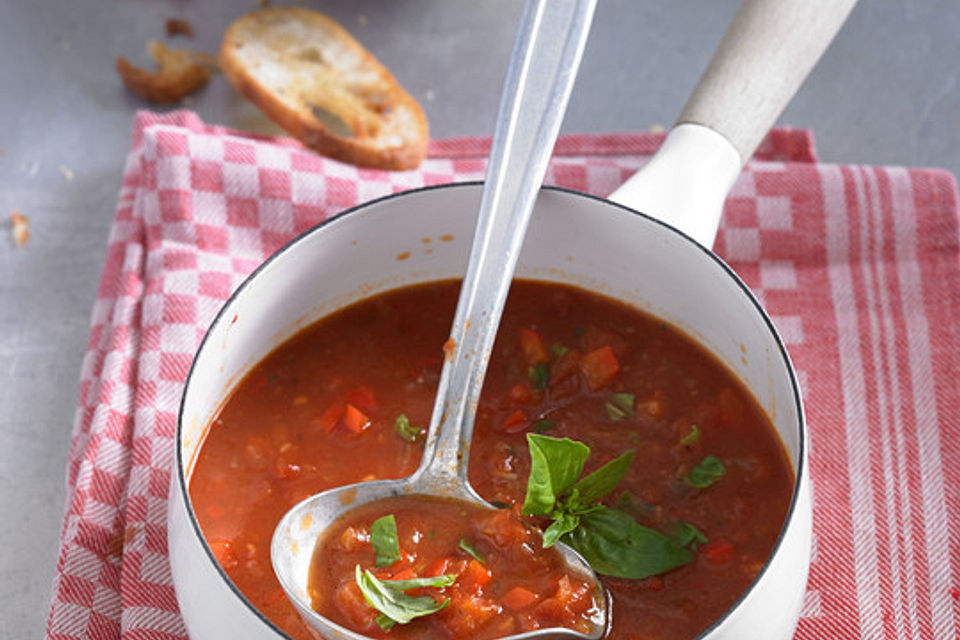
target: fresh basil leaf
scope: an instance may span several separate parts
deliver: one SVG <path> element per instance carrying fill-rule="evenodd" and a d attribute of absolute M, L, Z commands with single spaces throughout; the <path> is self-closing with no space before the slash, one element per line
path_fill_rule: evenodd
<path fill-rule="evenodd" d="M 355 569 L 356 581 L 365 599 L 378 611 L 387 618 L 398 624 L 406 624 L 415 618 L 433 614 L 445 608 L 450 602 L 449 598 L 441 602 L 435 601 L 432 597 L 424 596 L 414 597 L 387 586 L 373 575 L 369 570 L 362 571 L 358 564 Z M 377 621 L 383 629 L 383 624 Z"/>
<path fill-rule="evenodd" d="M 392 580 L 381 580 L 382 585 L 387 588 L 396 591 L 403 592 L 411 589 L 420 588 L 438 588 L 450 586 L 456 581 L 457 574 L 445 574 L 437 576 L 419 578 Z"/>
<path fill-rule="evenodd" d="M 580 516 L 567 513 L 563 513 L 549 525 L 549 527 L 543 532 L 542 547 L 547 548 L 552 546 L 564 535 L 574 530 L 580 524 Z"/>
<path fill-rule="evenodd" d="M 380 613 L 376 618 L 375 621 L 378 625 L 384 631 L 390 631 L 397 623 L 391 619 L 384 614 Z"/>
<path fill-rule="evenodd" d="M 640 579 L 665 572 L 691 561 L 693 557 L 692 553 L 670 538 L 654 530 L 641 526 L 625 513 L 616 509 L 604 507 L 581 516 L 579 526 L 563 537 L 564 541 L 580 553 L 597 573 L 607 575 L 632 579 Z"/>
<path fill-rule="evenodd" d="M 561 357 L 569 351 L 569 348 L 560 343 L 552 343 L 551 350 L 552 354 L 556 357 Z"/>
<path fill-rule="evenodd" d="M 546 364 L 541 363 L 528 368 L 528 375 L 533 382 L 534 390 L 541 391 L 546 388 L 549 378 L 549 372 Z"/>
<path fill-rule="evenodd" d="M 542 419 L 535 422 L 533 426 L 535 433 L 542 434 L 554 428 L 555 426 L 555 422 L 551 420 L 547 419 Z"/>
<path fill-rule="evenodd" d="M 572 491 L 578 491 L 578 504 L 585 506 L 597 501 L 612 491 L 623 478 L 627 471 L 634 455 L 634 450 L 629 450 L 623 454 L 581 479 L 573 486 Z"/>
<path fill-rule="evenodd" d="M 469 542 L 465 539 L 461 538 L 458 547 L 480 562 L 485 564 L 486 562 L 484 559 Z"/>
<path fill-rule="evenodd" d="M 615 393 L 608 396 L 604 406 L 609 419 L 613 421 L 619 421 L 634 416 L 634 411 L 635 395 L 632 393 Z"/>
<path fill-rule="evenodd" d="M 699 529 L 689 522 L 679 521 L 675 526 L 671 536 L 680 546 L 687 548 L 693 551 L 697 549 L 699 545 L 708 542 L 708 538 Z"/>
<path fill-rule="evenodd" d="M 692 424 L 689 432 L 680 439 L 680 444 L 684 446 L 690 446 L 696 443 L 700 439 L 701 433 L 699 428 L 696 424 Z"/>
<path fill-rule="evenodd" d="M 708 455 L 701 460 L 701 462 L 690 471 L 685 480 L 688 485 L 698 488 L 706 488 L 712 485 L 725 474 L 725 468 L 721 460 L 712 455 Z"/>
<path fill-rule="evenodd" d="M 376 554 L 376 567 L 386 567 L 395 563 L 400 557 L 397 528 L 394 516 L 391 514 L 377 519 L 372 523 L 370 533 L 371 543 Z"/>
<path fill-rule="evenodd" d="M 395 419 L 394 429 L 399 436 L 406 441 L 412 443 L 417 441 L 420 431 L 419 427 L 412 426 L 406 414 L 401 414 Z"/>
<path fill-rule="evenodd" d="M 531 459 L 531 468 L 528 480 L 526 495 L 522 511 L 523 515 L 550 515 L 557 501 L 576 481 L 591 450 L 584 443 L 564 438 L 554 438 L 544 435 L 528 433 L 527 438 Z"/>

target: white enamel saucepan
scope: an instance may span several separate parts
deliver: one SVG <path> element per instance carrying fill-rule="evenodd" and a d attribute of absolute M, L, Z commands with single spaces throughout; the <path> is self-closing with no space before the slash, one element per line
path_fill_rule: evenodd
<path fill-rule="evenodd" d="M 772 322 L 740 279 L 710 250 L 726 194 L 741 168 L 842 24 L 856 0 L 745 0 L 708 69 L 659 152 L 646 167 L 606 200 L 562 189 L 545 188 L 540 192 L 518 263 L 517 276 L 578 285 L 645 310 L 680 328 L 719 358 L 751 390 L 780 435 L 796 478 L 787 520 L 766 565 L 737 603 L 700 636 L 711 640 L 753 638 L 784 639 L 791 637 L 798 618 L 808 572 L 812 521 L 806 438 L 799 388 L 789 358 Z M 322 224 L 289 243 L 248 278 L 221 311 L 204 340 L 189 374 L 179 415 L 176 471 L 172 478 L 168 517 L 170 562 L 179 604 L 189 635 L 195 640 L 279 640 L 287 636 L 249 604 L 220 568 L 204 540 L 190 505 L 188 486 L 191 467 L 210 421 L 242 376 L 284 340 L 312 321 L 358 300 L 399 286 L 463 276 L 480 201 L 481 184 L 463 184 L 417 190 L 361 205 Z M 432 252 L 423 251 L 422 237 L 454 239 L 430 244 Z"/>

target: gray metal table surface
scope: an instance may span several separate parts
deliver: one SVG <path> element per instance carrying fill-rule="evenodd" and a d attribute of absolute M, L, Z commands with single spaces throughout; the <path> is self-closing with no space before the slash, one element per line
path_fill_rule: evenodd
<path fill-rule="evenodd" d="M 191 21 L 197 36 L 185 46 L 214 53 L 224 29 L 233 18 L 259 5 L 253 0 L 200 3 L 187 0 L 33 0 L 0 2 L 0 257 L 0 496 L 6 515 L 0 525 L 0 636 L 11 638 L 38 637 L 44 629 L 64 507 L 65 474 L 81 359 L 86 347 L 88 325 L 136 109 L 152 108 L 124 90 L 113 68 L 117 54 L 146 65 L 144 44 L 163 37 L 164 19 L 179 16 Z M 958 85 L 960 6 L 955 0 L 869 0 L 861 3 L 779 122 L 814 130 L 820 157 L 825 162 L 943 167 L 960 173 L 960 89 Z M 434 137 L 490 134 L 521 3 L 517 0 L 412 0 L 389 2 L 369 0 L 310 0 L 306 4 L 334 16 L 374 52 L 425 107 Z M 564 133 L 636 130 L 672 123 L 737 7 L 737 0 L 603 0 L 599 5 L 580 75 L 563 128 Z M 187 103 L 207 122 L 264 130 L 265 120 L 219 77 Z M 23 248 L 13 245 L 6 220 L 11 209 L 29 216 L 32 239 Z"/>

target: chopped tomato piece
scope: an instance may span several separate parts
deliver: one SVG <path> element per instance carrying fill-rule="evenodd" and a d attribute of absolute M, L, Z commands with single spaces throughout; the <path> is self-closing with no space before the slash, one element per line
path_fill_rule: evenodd
<path fill-rule="evenodd" d="M 344 530 L 340 537 L 339 543 L 342 549 L 349 552 L 358 550 L 370 542 L 370 536 L 368 530 L 361 528 L 352 526 L 348 526 Z"/>
<path fill-rule="evenodd" d="M 502 428 L 505 433 L 516 433 L 522 431 L 526 426 L 528 421 L 525 414 L 521 409 L 517 409 L 504 420 Z"/>
<path fill-rule="evenodd" d="M 509 510 L 504 509 L 498 511 L 484 523 L 481 526 L 481 532 L 499 547 L 517 545 L 526 541 L 530 534 L 528 530 L 520 520 Z"/>
<path fill-rule="evenodd" d="M 726 564 L 732 560 L 735 552 L 734 545 L 724 540 L 712 540 L 702 547 L 702 552 L 705 558 L 710 562 L 714 564 Z"/>
<path fill-rule="evenodd" d="M 457 582 L 467 588 L 472 588 L 480 591 L 484 587 L 489 585 L 493 578 L 492 572 L 489 569 L 476 559 L 471 559 L 467 564 L 466 569 L 459 575 Z"/>
<path fill-rule="evenodd" d="M 352 405 L 365 412 L 373 412 L 377 407 L 377 401 L 373 390 L 367 386 L 361 386 L 351 391 L 347 396 L 347 402 Z"/>
<path fill-rule="evenodd" d="M 356 581 L 351 580 L 344 582 L 338 587 L 334 598 L 338 609 L 355 626 L 360 629 L 365 629 L 373 623 L 378 613 L 365 599 Z"/>
<path fill-rule="evenodd" d="M 570 349 L 556 360 L 551 367 L 548 385 L 552 397 L 556 399 L 574 396 L 580 391 L 581 381 L 579 376 L 581 353 L 574 349 Z"/>
<path fill-rule="evenodd" d="M 537 395 L 530 381 L 523 381 L 514 385 L 510 390 L 509 395 L 512 402 L 516 404 L 528 404 L 534 401 Z"/>
<path fill-rule="evenodd" d="M 516 611 L 528 608 L 534 604 L 539 600 L 539 595 L 523 587 L 514 587 L 507 592 L 501 599 L 502 604 L 509 609 Z"/>
<path fill-rule="evenodd" d="M 525 359 L 528 364 L 533 365 L 547 362 L 550 359 L 548 353 L 539 334 L 531 329 L 521 328 L 519 332 L 520 343 Z"/>
<path fill-rule="evenodd" d="M 368 416 L 351 404 L 347 404 L 344 415 L 343 420 L 344 425 L 354 434 L 358 434 L 368 428 L 372 424 Z"/>
<path fill-rule="evenodd" d="M 453 637 L 470 637 L 500 611 L 499 606 L 487 598 L 478 595 L 468 594 L 455 594 L 451 599 L 451 604 L 442 613 L 445 625 Z"/>
<path fill-rule="evenodd" d="M 345 408 L 342 403 L 333 403 L 314 421 L 320 429 L 326 433 L 331 433 L 339 423 L 344 414 Z"/>
<path fill-rule="evenodd" d="M 581 613 L 589 609 L 592 604 L 591 592 L 591 588 L 588 583 L 578 580 L 571 579 L 568 575 L 564 575 L 559 579 L 557 593 L 553 596 L 562 604 L 575 613 Z"/>
<path fill-rule="evenodd" d="M 568 607 L 567 607 L 556 598 L 552 597 L 544 600 L 537 605 L 533 612 L 534 617 L 541 627 L 562 626 L 570 626 L 573 619 L 573 614 Z"/>
<path fill-rule="evenodd" d="M 230 571 L 239 566 L 239 559 L 235 551 L 231 542 L 223 539 L 219 539 L 208 542 L 211 550 L 219 563 L 224 570 Z"/>
<path fill-rule="evenodd" d="M 612 349 L 608 345 L 585 354 L 580 361 L 580 367 L 586 378 L 589 388 L 595 391 L 605 386 L 611 382 L 620 370 L 620 365 Z"/>

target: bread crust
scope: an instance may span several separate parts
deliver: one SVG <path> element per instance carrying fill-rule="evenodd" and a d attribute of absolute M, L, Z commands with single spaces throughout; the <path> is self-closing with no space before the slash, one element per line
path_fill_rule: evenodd
<path fill-rule="evenodd" d="M 426 155 L 429 132 L 425 115 L 417 101 L 404 90 L 386 68 L 342 27 L 328 16 L 300 7 L 268 7 L 240 17 L 226 29 L 220 52 L 220 66 L 223 73 L 239 92 L 290 134 L 318 153 L 355 165 L 392 170 L 416 169 Z M 335 116 L 351 131 L 352 135 L 338 135 L 317 117 L 317 110 Z M 300 40 L 288 36 L 294 32 L 304 35 Z"/>

